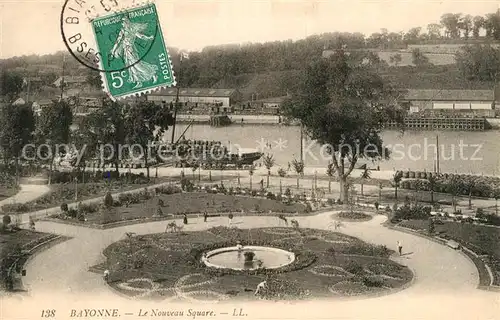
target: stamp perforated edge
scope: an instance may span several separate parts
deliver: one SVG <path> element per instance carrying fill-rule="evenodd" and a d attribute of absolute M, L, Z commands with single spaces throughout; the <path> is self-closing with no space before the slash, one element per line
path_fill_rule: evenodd
<path fill-rule="evenodd" d="M 133 97 L 140 97 L 150 93 L 158 91 L 162 89 L 174 87 L 177 83 L 169 50 L 162 32 L 160 23 L 160 19 L 156 5 L 155 1 L 147 0 L 127 6 L 108 15 L 96 17 L 100 19 L 117 14 L 152 4 L 154 4 L 156 10 L 158 21 L 158 26 L 160 34 L 163 39 L 164 45 L 169 62 L 172 69 L 172 76 L 173 80 L 172 84 L 168 85 L 160 85 L 124 95 L 116 96 L 111 95 L 105 74 L 107 72 L 99 72 L 102 84 L 102 90 L 111 100 L 115 102 L 119 100 L 122 100 Z M 100 58 L 99 63 L 99 68 L 103 71 L 103 62 Z M 91 23 L 94 19 L 88 22 Z M 97 45 L 97 39 L 95 39 L 96 43 Z"/>

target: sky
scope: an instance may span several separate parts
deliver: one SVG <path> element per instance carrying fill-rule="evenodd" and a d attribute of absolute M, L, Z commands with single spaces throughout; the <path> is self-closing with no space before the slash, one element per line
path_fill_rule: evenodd
<path fill-rule="evenodd" d="M 429 23 L 439 22 L 440 15 L 447 12 L 480 15 L 494 12 L 499 8 L 500 0 L 470 0 L 466 1 L 452 0 L 435 1 L 425 0 L 404 1 L 400 0 L 379 0 L 375 1 L 345 0 L 156 0 L 166 46 L 198 51 L 209 45 L 260 42 L 291 39 L 296 40 L 311 35 L 326 32 L 361 32 L 368 35 L 383 28 L 396 32 L 404 31 L 417 26 L 425 27 Z M 64 0 L 0 0 L 0 58 L 23 55 L 52 53 L 61 50 L 66 50 L 62 40 L 60 28 L 60 15 Z M 88 2 L 99 2 L 99 0 L 84 0 Z"/>

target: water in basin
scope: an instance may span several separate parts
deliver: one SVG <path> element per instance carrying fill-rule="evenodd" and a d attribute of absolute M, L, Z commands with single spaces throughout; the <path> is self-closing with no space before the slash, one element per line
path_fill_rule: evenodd
<path fill-rule="evenodd" d="M 260 267 L 269 269 L 282 267 L 293 262 L 295 258 L 293 253 L 283 250 L 274 248 L 260 247 L 253 246 L 251 247 L 246 247 L 240 251 L 235 248 L 227 248 L 223 251 L 217 250 L 207 253 L 206 264 L 212 266 L 221 268 L 242 269 L 246 269 L 250 270 Z M 245 262 L 245 258 L 244 254 L 247 250 L 256 253 L 252 262 Z M 263 263 L 260 265 L 259 260 Z"/>

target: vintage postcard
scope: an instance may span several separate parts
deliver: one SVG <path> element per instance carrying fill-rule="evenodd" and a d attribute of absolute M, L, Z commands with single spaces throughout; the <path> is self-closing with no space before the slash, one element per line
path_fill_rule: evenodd
<path fill-rule="evenodd" d="M 178 320 L 379 319 L 500 319 L 500 143 L 500 8 L 498 1 L 308 0 L 76 0 L 18 1 L 0 0 L 0 311 L 0 319 L 167 319 Z"/>

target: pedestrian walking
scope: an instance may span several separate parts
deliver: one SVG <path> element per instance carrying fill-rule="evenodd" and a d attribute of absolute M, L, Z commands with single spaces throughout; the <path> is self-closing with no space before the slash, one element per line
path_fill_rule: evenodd
<path fill-rule="evenodd" d="M 108 282 L 109 278 L 109 274 L 110 274 L 109 270 L 106 269 L 104 272 L 104 273 L 103 277 L 106 282 Z"/>
<path fill-rule="evenodd" d="M 287 171 L 290 171 L 291 169 L 291 165 L 289 161 L 288 163 L 288 167 Z"/>
<path fill-rule="evenodd" d="M 204 211 L 204 222 L 207 222 L 208 215 L 206 211 Z"/>
<path fill-rule="evenodd" d="M 187 215 L 185 214 L 184 213 L 183 222 L 186 226 L 188 223 Z"/>
<path fill-rule="evenodd" d="M 401 256 L 402 254 L 402 243 L 403 242 L 399 241 L 397 243 L 399 255 Z"/>

